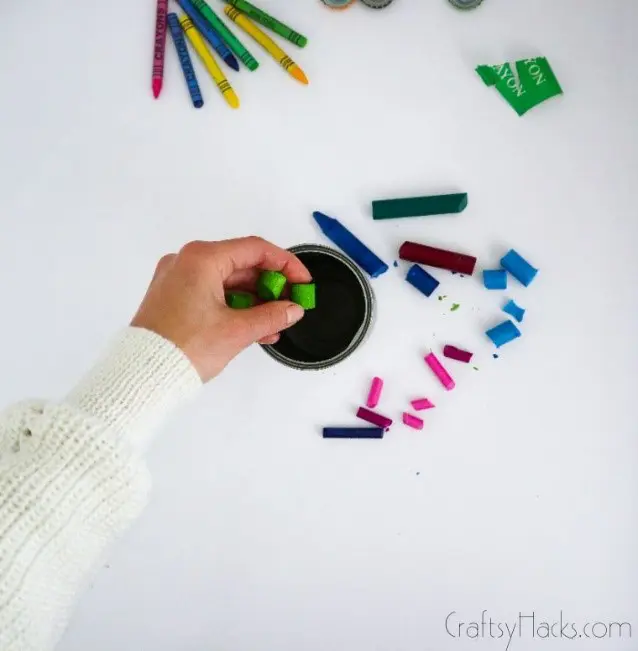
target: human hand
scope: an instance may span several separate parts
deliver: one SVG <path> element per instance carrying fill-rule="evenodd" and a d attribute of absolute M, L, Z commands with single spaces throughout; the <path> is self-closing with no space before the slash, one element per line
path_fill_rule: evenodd
<path fill-rule="evenodd" d="M 248 237 L 216 242 L 197 241 L 186 244 L 179 253 L 166 255 L 159 261 L 153 278 L 140 307 L 131 324 L 155 332 L 174 343 L 188 356 L 204 382 L 214 378 L 240 352 L 254 342 L 273 344 L 278 340 L 280 331 L 294 324 L 304 316 L 304 309 L 288 301 L 276 301 L 241 310 L 228 308 L 225 301 L 225 290 L 238 289 L 254 292 L 257 279 L 261 270 L 280 270 L 291 283 L 306 283 L 312 281 L 309 272 L 294 255 L 258 237 Z"/>

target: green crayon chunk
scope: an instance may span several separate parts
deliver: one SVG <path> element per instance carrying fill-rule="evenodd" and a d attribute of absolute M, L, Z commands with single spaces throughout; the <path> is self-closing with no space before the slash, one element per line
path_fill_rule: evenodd
<path fill-rule="evenodd" d="M 253 71 L 258 68 L 259 63 L 221 20 L 204 0 L 192 0 L 192 2 L 200 13 L 209 23 L 213 29 L 217 31 L 219 35 L 236 56 L 244 63 L 249 70 Z"/>
<path fill-rule="evenodd" d="M 306 310 L 314 309 L 316 306 L 316 288 L 314 283 L 307 284 L 293 284 L 291 287 L 291 301 L 299 305 Z"/>
<path fill-rule="evenodd" d="M 247 292 L 229 292 L 226 296 L 226 301 L 228 306 L 234 309 L 246 309 L 255 305 L 255 297 L 251 294 Z"/>
<path fill-rule="evenodd" d="M 464 210 L 468 203 L 468 197 L 466 193 L 453 194 L 386 200 L 372 201 L 373 220 L 391 219 L 409 217 L 427 216 L 443 214 L 458 213 Z"/>
<path fill-rule="evenodd" d="M 257 22 L 294 44 L 302 48 L 306 46 L 308 39 L 285 24 L 245 0 L 224 0 L 228 3 Z"/>
<path fill-rule="evenodd" d="M 285 276 L 281 272 L 275 271 L 262 271 L 257 282 L 257 294 L 262 300 L 269 301 L 278 300 L 286 284 L 287 280 Z"/>

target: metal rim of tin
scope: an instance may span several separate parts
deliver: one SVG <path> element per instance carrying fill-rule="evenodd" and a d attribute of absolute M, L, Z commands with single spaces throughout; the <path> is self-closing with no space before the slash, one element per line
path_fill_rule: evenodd
<path fill-rule="evenodd" d="M 350 7 L 354 4 L 355 0 L 321 0 L 324 5 L 331 9 L 337 10 L 341 10 L 346 9 Z"/>
<path fill-rule="evenodd" d="M 361 0 L 363 4 L 370 8 L 375 9 L 382 9 L 390 5 L 394 0 Z"/>
<path fill-rule="evenodd" d="M 477 8 L 484 0 L 448 0 L 453 6 L 459 9 L 464 10 L 469 10 Z"/>
<path fill-rule="evenodd" d="M 260 345 L 265 352 L 283 365 L 299 370 L 321 370 L 336 365 L 351 355 L 364 341 L 371 327 L 374 315 L 375 301 L 372 289 L 367 279 L 357 265 L 349 258 L 337 250 L 323 245 L 313 244 L 300 244 L 287 249 L 294 254 L 305 253 L 319 253 L 332 256 L 344 264 L 356 278 L 361 287 L 364 298 L 365 312 L 362 324 L 350 343 L 344 351 L 329 359 L 316 362 L 301 362 L 287 357 L 278 352 L 272 345 Z"/>

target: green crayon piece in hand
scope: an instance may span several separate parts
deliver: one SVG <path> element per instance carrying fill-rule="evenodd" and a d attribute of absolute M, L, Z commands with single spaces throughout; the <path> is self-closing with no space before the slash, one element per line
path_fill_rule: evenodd
<path fill-rule="evenodd" d="M 255 305 L 255 296 L 247 292 L 229 292 L 226 296 L 226 301 L 228 306 L 234 309 L 246 309 Z"/>
<path fill-rule="evenodd" d="M 290 294 L 291 301 L 299 305 L 306 310 L 314 309 L 316 306 L 316 288 L 314 283 L 307 284 L 293 284 L 291 287 L 291 296 Z"/>
<path fill-rule="evenodd" d="M 282 293 L 287 281 L 286 277 L 281 272 L 275 271 L 262 271 L 257 282 L 257 293 L 260 298 L 265 301 L 269 301 L 278 300 Z"/>

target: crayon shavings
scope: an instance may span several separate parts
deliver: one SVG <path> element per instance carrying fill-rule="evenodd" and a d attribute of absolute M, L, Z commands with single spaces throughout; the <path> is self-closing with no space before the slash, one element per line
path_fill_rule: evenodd
<path fill-rule="evenodd" d="M 453 303 L 452 307 L 450 309 L 451 312 L 455 312 L 456 311 L 460 308 L 460 304 L 458 303 Z"/>

